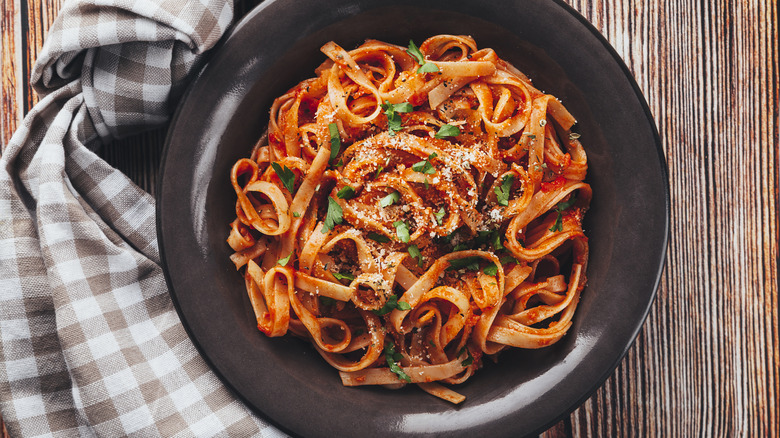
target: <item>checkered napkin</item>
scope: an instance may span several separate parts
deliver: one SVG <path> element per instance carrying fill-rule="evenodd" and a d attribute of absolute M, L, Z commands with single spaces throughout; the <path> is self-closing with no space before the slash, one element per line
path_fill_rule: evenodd
<path fill-rule="evenodd" d="M 0 408 L 11 436 L 222 436 L 281 435 L 279 431 L 253 415 L 222 384 L 198 354 L 179 321 L 164 282 L 155 230 L 154 199 L 94 154 L 93 149 L 117 137 L 166 122 L 172 110 L 172 104 L 204 52 L 215 44 L 232 20 L 232 5 L 224 0 L 77 0 L 66 2 L 52 28 L 32 74 L 32 82 L 41 99 L 24 120 L 0 158 Z"/>

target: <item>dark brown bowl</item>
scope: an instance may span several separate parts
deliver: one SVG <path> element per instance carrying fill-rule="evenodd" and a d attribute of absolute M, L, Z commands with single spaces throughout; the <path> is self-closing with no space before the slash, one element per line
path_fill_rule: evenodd
<path fill-rule="evenodd" d="M 669 194 L 665 162 L 652 116 L 632 76 L 611 47 L 589 23 L 563 3 L 546 0 L 487 2 L 449 0 L 392 2 L 387 0 L 289 1 L 266 1 L 238 23 L 188 90 L 170 127 L 158 191 L 158 232 L 166 277 L 181 320 L 202 355 L 226 384 L 256 412 L 291 434 L 307 436 L 517 436 L 538 432 L 571 411 L 593 393 L 613 371 L 637 335 L 655 296 L 665 256 L 669 221 Z M 228 258 L 231 252 L 225 241 L 229 223 L 235 216 L 235 196 L 228 178 L 233 162 L 246 155 L 266 127 L 271 101 L 306 77 L 325 59 L 318 48 L 330 39 L 350 49 L 369 37 L 404 45 L 441 33 L 473 35 L 480 47 L 490 47 L 531 77 L 537 87 L 558 97 L 579 121 L 578 128 L 589 157 L 588 180 L 595 194 L 585 224 L 590 243 L 589 280 L 569 333 L 558 343 L 544 350 L 508 350 L 457 389 L 468 397 L 461 406 L 454 406 L 411 387 L 395 391 L 378 388 L 345 388 L 337 374 L 307 343 L 292 338 L 268 339 L 258 331 L 242 280 Z"/>

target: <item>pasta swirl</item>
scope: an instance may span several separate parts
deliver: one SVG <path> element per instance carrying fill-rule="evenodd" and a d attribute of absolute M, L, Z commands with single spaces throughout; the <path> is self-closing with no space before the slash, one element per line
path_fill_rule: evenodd
<path fill-rule="evenodd" d="M 322 357 L 338 371 L 344 385 L 386 385 L 394 388 L 411 382 L 431 394 L 457 404 L 465 398 L 443 384 L 460 384 L 481 368 L 484 355 L 494 356 L 507 347 L 542 348 L 560 340 L 568 331 L 587 277 L 588 243 L 581 224 L 593 193 L 585 181 L 588 159 L 577 134 L 571 131 L 576 121 L 556 97 L 538 91 L 522 72 L 467 36 L 439 35 L 407 48 L 372 40 L 349 52 L 332 41 L 321 47 L 328 59 L 316 70 L 316 77 L 305 80 L 274 101 L 267 130 L 250 155 L 236 162 L 229 177 L 237 196 L 236 213 L 227 241 L 235 252 L 230 258 L 242 273 L 259 330 L 272 338 L 290 333 L 310 340 Z"/>

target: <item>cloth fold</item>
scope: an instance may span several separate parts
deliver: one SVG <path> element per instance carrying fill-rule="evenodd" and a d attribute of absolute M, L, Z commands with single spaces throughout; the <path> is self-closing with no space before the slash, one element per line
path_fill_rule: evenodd
<path fill-rule="evenodd" d="M 30 78 L 42 100 L 28 113 L 0 158 L 0 410 L 12 436 L 280 436 L 284 434 L 256 416 L 229 392 L 201 358 L 183 328 L 169 296 L 160 265 L 156 236 L 154 199 L 94 153 L 95 148 L 114 139 L 167 122 L 177 98 L 202 56 L 224 33 L 232 20 L 232 3 L 222 0 L 175 2 L 161 0 L 76 0 L 66 2 L 52 27 Z"/>

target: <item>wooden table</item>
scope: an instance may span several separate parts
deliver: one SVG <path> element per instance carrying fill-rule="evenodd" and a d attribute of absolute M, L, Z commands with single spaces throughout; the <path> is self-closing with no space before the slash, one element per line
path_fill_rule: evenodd
<path fill-rule="evenodd" d="M 671 190 L 671 239 L 661 289 L 640 335 L 617 370 L 593 396 L 569 416 L 546 432 L 543 436 L 780 436 L 780 347 L 778 305 L 778 156 L 780 152 L 780 93 L 778 89 L 778 8 L 773 0 L 722 2 L 678 0 L 567 0 L 603 33 L 631 69 L 655 116 L 668 161 Z M 28 85 L 29 71 L 60 5 L 60 0 L 0 0 L 3 4 L 2 31 L 2 138 L 3 146 L 37 98 Z M 165 130 L 159 129 L 106 146 L 100 154 L 153 194 Z M 238 4 L 236 16 L 243 15 L 252 5 Z"/>

